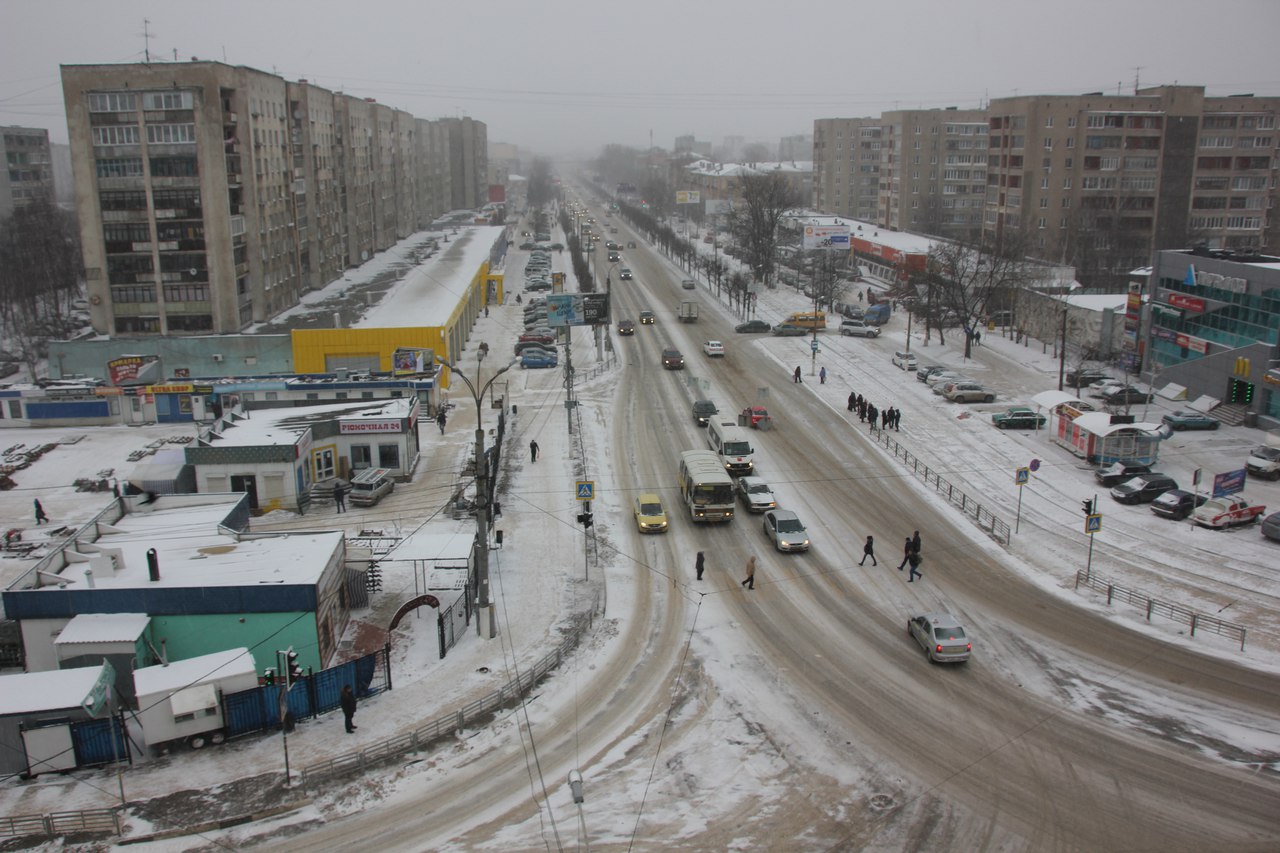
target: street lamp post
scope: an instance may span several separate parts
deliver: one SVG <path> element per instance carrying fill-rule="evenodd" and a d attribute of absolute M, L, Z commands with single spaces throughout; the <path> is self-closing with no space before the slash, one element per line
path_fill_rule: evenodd
<path fill-rule="evenodd" d="M 437 362 L 449 368 L 452 374 L 462 379 L 471 392 L 476 405 L 477 420 L 475 435 L 476 505 L 477 530 L 475 543 L 477 558 L 477 594 L 478 630 L 484 639 L 490 639 L 496 636 L 496 623 L 489 594 L 489 508 L 491 504 L 488 469 L 484 446 L 484 430 L 482 424 L 482 403 L 484 396 L 497 378 L 514 366 L 515 359 L 496 372 L 480 390 L 456 367 L 446 359 L 436 356 Z M 479 379 L 480 364 L 488 349 L 482 345 L 477 363 L 477 383 Z"/>

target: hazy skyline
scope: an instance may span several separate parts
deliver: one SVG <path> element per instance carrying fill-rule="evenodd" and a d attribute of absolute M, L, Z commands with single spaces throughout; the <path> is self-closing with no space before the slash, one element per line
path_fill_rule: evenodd
<path fill-rule="evenodd" d="M 533 5 L 500 2 L 478 5 L 389 2 L 162 2 L 45 0 L 8 4 L 0 63 L 0 124 L 48 128 L 54 142 L 67 142 L 58 65 L 142 61 L 147 48 L 154 62 L 201 58 L 249 66 L 385 103 L 423 118 L 468 115 L 487 123 L 489 140 L 513 143 L 533 154 L 592 156 L 606 143 L 671 148 L 675 136 L 688 133 L 717 145 L 730 135 L 775 145 L 785 135 L 811 132 L 816 118 L 866 116 L 897 108 L 980 107 L 990 99 L 1020 94 L 1133 92 L 1134 83 L 1204 85 L 1210 94 L 1280 95 L 1280 67 L 1274 52 L 1280 6 L 1275 0 L 1225 0 L 1212 4 L 1184 0 L 1080 1 L 1063 5 L 1001 0 L 954 4 L 911 2 L 884 4 L 814 2 L 801 7 L 725 2 L 678 3 L 660 0 L 632 7 L 558 0 Z"/>

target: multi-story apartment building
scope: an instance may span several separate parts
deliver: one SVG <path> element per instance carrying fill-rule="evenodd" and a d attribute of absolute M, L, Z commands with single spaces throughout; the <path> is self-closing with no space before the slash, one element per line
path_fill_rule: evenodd
<path fill-rule="evenodd" d="M 1274 242 L 1278 230 L 1267 213 L 1275 202 L 1276 123 L 1280 99 L 1239 96 L 1206 99 L 1203 86 L 1167 86 L 1140 90 L 1134 95 L 1035 96 L 997 99 L 989 105 L 988 189 L 984 225 L 987 234 L 1001 241 L 1016 233 L 1039 255 L 1076 265 L 1083 281 L 1121 283 L 1129 269 L 1148 264 L 1154 251 L 1200 245 L 1215 249 L 1258 250 Z"/>
<path fill-rule="evenodd" d="M 987 180 L 987 117 L 983 110 L 941 109 L 892 111 L 881 115 L 880 176 L 876 223 L 892 229 L 915 231 L 957 238 L 969 238 L 981 232 Z"/>
<path fill-rule="evenodd" d="M 5 166 L 5 173 L 0 178 L 0 219 L 11 215 L 16 208 L 21 208 L 40 196 L 54 202 L 53 169 L 49 137 L 46 129 L 9 126 L 0 129 L 0 154 Z"/>
<path fill-rule="evenodd" d="M 782 137 L 779 144 L 778 161 L 813 161 L 813 136 L 809 134 L 797 134 Z"/>
<path fill-rule="evenodd" d="M 188 63 L 63 66 L 62 75 L 92 322 L 99 332 L 111 334 L 172 334 L 238 331 L 296 304 L 304 292 L 318 288 L 452 208 L 451 185 L 478 185 L 486 176 L 474 157 L 459 157 L 457 176 L 450 174 L 449 141 L 444 124 L 424 121 L 386 106 L 252 69 L 203 60 Z"/>
<path fill-rule="evenodd" d="M 813 205 L 819 212 L 854 218 L 870 222 L 876 221 L 881 165 L 882 125 L 879 117 L 821 119 L 815 121 L 813 139 Z"/>
<path fill-rule="evenodd" d="M 463 177 L 452 182 L 452 210 L 468 210 L 480 207 L 487 203 L 488 155 L 487 129 L 484 123 L 468 117 L 440 119 L 448 136 L 448 146 L 453 175 Z"/>
<path fill-rule="evenodd" d="M 1016 237 L 1028 253 L 1075 266 L 1082 281 L 1092 285 L 1122 284 L 1127 271 L 1149 263 L 1153 251 L 1199 245 L 1212 249 L 1256 251 L 1280 246 L 1280 218 L 1270 215 L 1278 196 L 1276 176 L 1280 98 L 1207 97 L 1200 86 L 1165 86 L 1139 90 L 1136 94 L 1038 95 L 996 99 L 984 110 L 905 110 L 862 119 L 815 120 L 815 205 L 820 212 L 874 221 L 885 227 L 966 239 L 981 233 L 1005 244 Z M 878 169 L 875 212 L 869 209 L 867 176 Z M 862 156 L 868 146 L 884 154 L 875 167 Z"/>

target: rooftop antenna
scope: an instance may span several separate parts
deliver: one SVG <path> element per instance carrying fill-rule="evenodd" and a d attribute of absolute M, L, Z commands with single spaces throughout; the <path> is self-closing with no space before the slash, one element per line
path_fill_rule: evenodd
<path fill-rule="evenodd" d="M 1141 66 L 1134 66 L 1135 73 L 1134 90 L 1134 94 L 1137 95 L 1140 87 L 1140 71 L 1145 67 Z"/>
<path fill-rule="evenodd" d="M 151 36 L 149 29 L 149 19 L 144 18 L 144 30 L 143 34 L 144 38 L 144 56 L 146 64 L 150 64 L 149 43 Z"/>

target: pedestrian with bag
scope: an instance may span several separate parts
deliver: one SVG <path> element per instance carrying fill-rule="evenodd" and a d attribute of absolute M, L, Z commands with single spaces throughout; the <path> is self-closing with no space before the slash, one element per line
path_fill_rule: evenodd
<path fill-rule="evenodd" d="M 341 513 L 345 512 L 345 489 L 340 481 L 335 484 L 333 491 L 333 497 L 337 513 Z"/>
<path fill-rule="evenodd" d="M 749 557 L 746 565 L 747 577 L 739 583 L 750 590 L 754 590 L 754 579 L 757 562 L 757 556 L 753 555 Z"/>
<path fill-rule="evenodd" d="M 909 561 L 912 554 L 914 553 L 912 545 L 912 537 L 906 537 L 904 545 L 904 555 L 902 561 L 898 567 L 898 571 L 902 571 Z"/>
<path fill-rule="evenodd" d="M 913 551 L 909 559 L 909 563 L 910 569 L 908 583 L 914 582 L 915 577 L 922 577 L 922 573 L 918 570 L 922 560 L 921 554 L 917 551 Z"/>
<path fill-rule="evenodd" d="M 39 499 L 34 499 L 34 508 L 35 518 L 37 525 L 47 523 L 49 519 Z"/>

